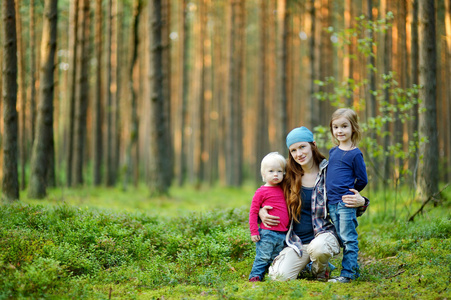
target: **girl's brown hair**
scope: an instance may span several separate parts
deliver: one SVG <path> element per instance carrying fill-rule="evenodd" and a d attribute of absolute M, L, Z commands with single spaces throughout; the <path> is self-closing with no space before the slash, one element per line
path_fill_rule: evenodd
<path fill-rule="evenodd" d="M 332 115 L 331 120 L 329 125 L 330 127 L 330 131 L 332 135 L 333 142 L 337 145 L 339 145 L 339 141 L 334 137 L 333 133 L 332 122 L 337 119 L 343 117 L 345 117 L 350 123 L 352 128 L 352 132 L 351 141 L 353 146 L 355 147 L 361 139 L 361 130 L 358 121 L 358 117 L 357 113 L 353 110 L 349 108 L 340 108 L 335 111 Z"/>
<path fill-rule="evenodd" d="M 300 195 L 302 187 L 302 177 L 304 173 L 302 166 L 295 161 L 291 154 L 289 154 L 286 170 L 286 174 L 284 179 L 283 186 L 284 194 L 286 201 L 290 218 L 294 220 L 299 223 L 300 219 L 297 218 L 301 215 L 302 204 L 301 195 Z M 318 148 L 315 143 L 309 142 L 312 151 L 313 161 L 318 167 L 325 158 L 325 156 L 321 154 Z"/>

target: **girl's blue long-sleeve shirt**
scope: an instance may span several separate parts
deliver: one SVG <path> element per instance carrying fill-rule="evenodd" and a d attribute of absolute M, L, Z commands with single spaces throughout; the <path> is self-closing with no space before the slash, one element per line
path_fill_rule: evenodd
<path fill-rule="evenodd" d="M 341 202 L 342 196 L 348 194 L 352 195 L 353 193 L 348 189 L 355 189 L 360 192 L 367 185 L 368 181 L 367 174 L 362 152 L 357 148 L 348 151 L 342 150 L 337 147 L 333 147 L 329 153 L 329 163 L 326 175 L 326 180 L 327 200 L 329 204 L 335 204 Z"/>

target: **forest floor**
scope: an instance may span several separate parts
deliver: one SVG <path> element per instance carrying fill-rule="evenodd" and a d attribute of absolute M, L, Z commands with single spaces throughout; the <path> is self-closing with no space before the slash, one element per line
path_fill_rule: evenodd
<path fill-rule="evenodd" d="M 252 284 L 247 279 L 255 254 L 255 246 L 250 240 L 248 225 L 248 210 L 255 187 L 248 185 L 242 188 L 171 188 L 170 196 L 149 199 L 146 187 L 123 189 L 92 188 L 51 190 L 45 200 L 31 200 L 22 195 L 22 200 L 15 203 L 1 203 L 0 212 L 0 299 L 32 298 L 71 299 L 287 299 L 293 298 L 318 299 L 451 299 L 451 231 L 450 190 L 445 190 L 443 201 L 437 207 L 429 203 L 413 222 L 406 221 L 422 204 L 410 199 L 408 192 L 388 193 L 372 193 L 370 209 L 359 219 L 360 278 L 348 284 L 319 283 L 308 276 L 301 279 L 285 282 L 266 281 Z M 341 259 L 339 255 L 331 261 L 337 268 L 331 276 L 339 276 Z"/>

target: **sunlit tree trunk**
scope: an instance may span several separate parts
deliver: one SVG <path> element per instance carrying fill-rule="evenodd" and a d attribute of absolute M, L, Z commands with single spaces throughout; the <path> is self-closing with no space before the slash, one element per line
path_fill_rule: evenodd
<path fill-rule="evenodd" d="M 24 190 L 26 186 L 25 171 L 25 167 L 27 159 L 27 141 L 26 118 L 26 83 L 25 78 L 26 74 L 25 69 L 25 57 L 24 52 L 26 48 L 24 44 L 24 40 L 22 36 L 23 33 L 22 28 L 21 13 L 20 15 L 21 0 L 15 0 L 16 22 L 17 39 L 17 43 L 18 69 L 18 86 L 17 101 L 20 107 L 19 114 L 20 123 L 19 127 L 20 145 L 19 149 L 20 155 L 21 177 L 20 184 L 21 189 Z"/>
<path fill-rule="evenodd" d="M 149 3 L 149 31 L 150 36 L 149 40 L 150 62 L 149 70 L 150 88 L 150 113 L 151 117 L 150 132 L 151 138 L 150 142 L 149 185 L 151 195 L 159 195 L 168 193 L 170 182 L 166 181 L 167 175 L 164 173 L 169 171 L 166 166 L 170 157 L 166 137 L 169 133 L 166 126 L 165 114 L 162 113 L 165 106 L 164 102 L 170 100 L 164 98 L 163 84 L 164 80 L 163 65 L 162 24 L 162 0 L 151 0 Z"/>
<path fill-rule="evenodd" d="M 44 19 L 40 61 L 41 67 L 39 93 L 39 101 L 36 132 L 36 136 L 33 147 L 31 162 L 31 167 L 30 182 L 27 195 L 31 198 L 43 198 L 46 194 L 47 181 L 49 172 L 54 172 L 49 165 L 53 166 L 50 160 L 55 159 L 50 156 L 53 152 L 53 110 L 54 90 L 55 86 L 54 79 L 55 57 L 57 37 L 57 21 L 58 13 L 57 8 L 58 0 L 46 0 L 44 8 Z"/>
<path fill-rule="evenodd" d="M 70 17 L 71 17 L 69 35 L 69 52 L 70 50 L 69 59 L 68 91 L 69 97 L 68 119 L 67 142 L 66 172 L 66 182 L 68 186 L 72 185 L 73 162 L 74 152 L 74 139 L 75 117 L 75 108 L 77 68 L 77 55 L 78 35 L 78 19 L 80 0 L 74 0 L 72 3 Z"/>
<path fill-rule="evenodd" d="M 277 128 L 276 137 L 276 148 L 280 153 L 284 153 L 285 147 L 285 139 L 287 132 L 287 66 L 288 62 L 287 58 L 288 44 L 287 46 L 288 36 L 288 23 L 287 0 L 278 0 L 278 9 L 277 7 L 278 19 L 277 44 L 278 44 L 277 57 L 277 83 L 275 112 Z"/>
<path fill-rule="evenodd" d="M 36 80 L 36 65 L 35 42 L 35 0 L 30 0 L 29 21 L 29 30 L 30 38 L 29 36 L 30 60 L 29 75 L 30 97 L 29 101 L 30 105 L 30 121 L 29 125 L 31 129 L 31 144 L 33 144 L 35 134 L 33 129 L 35 128 L 36 103 L 36 86 L 35 88 Z"/>
<path fill-rule="evenodd" d="M 238 27 L 242 25 L 241 21 L 242 15 L 242 8 L 238 0 L 229 0 L 229 25 L 228 38 L 229 48 L 228 57 L 227 100 L 226 121 L 227 125 L 226 138 L 226 184 L 229 186 L 237 186 L 241 185 L 242 165 L 240 164 L 242 155 L 242 142 L 241 109 L 241 82 L 242 78 L 241 67 L 242 67 L 239 49 L 243 33 Z"/>
<path fill-rule="evenodd" d="M 103 19 L 102 0 L 96 0 L 95 35 L 95 53 L 97 65 L 96 66 L 96 83 L 94 87 L 95 90 L 93 102 L 93 139 L 92 143 L 93 147 L 92 149 L 93 159 L 93 184 L 96 186 L 100 185 L 102 181 L 102 158 L 103 150 L 102 119 L 102 91 L 103 87 L 102 72 L 103 67 L 102 60 L 103 57 L 102 52 L 103 49 L 102 44 L 102 25 Z"/>
<path fill-rule="evenodd" d="M 437 95 L 436 87 L 437 61 L 435 11 L 435 6 L 434 1 L 428 0 L 419 0 L 419 63 L 419 83 L 424 87 L 420 91 L 420 99 L 422 100 L 420 104 L 419 125 L 419 137 L 428 139 L 428 143 L 420 143 L 419 153 L 422 158 L 420 162 L 418 176 L 418 187 L 417 191 L 419 195 L 423 200 L 427 199 L 438 191 L 438 159 L 439 155 L 438 150 L 437 123 L 436 101 Z"/>
<path fill-rule="evenodd" d="M 448 84 L 447 89 L 447 93 L 444 97 L 448 99 L 447 102 L 447 111 L 445 111 L 448 117 L 446 118 L 445 131 L 446 138 L 445 147 L 445 155 L 447 162 L 446 170 L 449 172 L 445 172 L 445 182 L 451 182 L 451 145 L 451 121 L 449 116 L 451 116 L 451 88 Z M 445 54 L 446 59 L 445 74 L 446 74 L 445 78 L 451 78 L 451 0 L 445 0 L 445 37 L 446 35 L 445 49 L 446 53 Z"/>
<path fill-rule="evenodd" d="M 75 107 L 74 132 L 74 153 L 72 181 L 73 186 L 84 184 L 83 172 L 86 137 L 87 125 L 87 112 L 89 93 L 88 70 L 88 63 L 90 58 L 88 50 L 89 49 L 89 45 L 90 1 L 88 0 L 82 0 L 79 7 L 78 35 L 77 54 L 77 71 Z"/>
<path fill-rule="evenodd" d="M 2 120 L 4 128 L 2 145 L 3 155 L 3 161 L 2 168 L 3 172 L 2 185 L 2 199 L 11 201 L 11 200 L 19 200 L 18 168 L 17 160 L 18 140 L 18 114 L 16 109 L 17 97 L 17 47 L 16 30 L 15 7 L 14 0 L 2 0 L 3 35 L 2 39 L 3 43 L 3 56 L 2 83 L 3 91 L 2 95 L 3 105 L 3 116 Z"/>
<path fill-rule="evenodd" d="M 371 118 L 375 117 L 377 112 L 376 109 L 376 96 L 371 92 L 376 90 L 376 76 L 375 72 L 373 68 L 376 68 L 375 55 L 373 47 L 371 49 L 371 53 L 368 57 L 368 64 L 372 67 L 368 72 L 369 82 L 369 91 L 367 99 L 368 99 L 367 110 L 367 118 Z M 373 9 L 372 0 L 367 0 L 367 16 L 369 21 L 373 21 Z M 374 32 L 369 30 L 368 37 L 372 40 L 374 40 Z M 372 134 L 372 138 L 376 138 L 374 134 Z"/>

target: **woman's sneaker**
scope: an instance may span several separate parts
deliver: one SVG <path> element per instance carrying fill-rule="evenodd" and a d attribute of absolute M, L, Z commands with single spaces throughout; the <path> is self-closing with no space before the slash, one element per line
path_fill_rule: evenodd
<path fill-rule="evenodd" d="M 346 277 L 341 276 L 339 277 L 328 280 L 328 282 L 341 283 L 350 283 L 351 281 L 351 279 Z"/>

